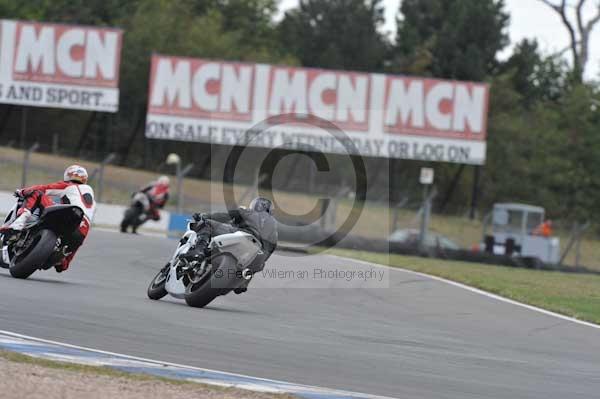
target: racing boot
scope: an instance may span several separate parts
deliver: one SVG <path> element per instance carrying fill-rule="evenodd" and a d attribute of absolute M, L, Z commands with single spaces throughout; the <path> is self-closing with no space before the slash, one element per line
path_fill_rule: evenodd
<path fill-rule="evenodd" d="M 66 259 L 62 259 L 62 261 L 54 266 L 57 273 L 61 273 L 69 268 L 69 260 L 65 258 Z"/>
<path fill-rule="evenodd" d="M 248 278 L 240 287 L 233 289 L 234 293 L 238 295 L 243 293 L 247 291 L 248 290 L 247 286 L 248 287 L 250 281 Z"/>
<path fill-rule="evenodd" d="M 19 216 L 8 226 L 3 226 L 2 231 L 22 231 L 27 224 L 32 218 L 32 214 L 30 210 L 25 208 L 21 211 Z"/>

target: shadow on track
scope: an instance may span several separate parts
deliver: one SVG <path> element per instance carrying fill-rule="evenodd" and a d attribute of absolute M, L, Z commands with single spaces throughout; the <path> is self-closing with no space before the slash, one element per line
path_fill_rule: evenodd
<path fill-rule="evenodd" d="M 264 314 L 259 312 L 251 310 L 245 310 L 236 308 L 226 307 L 217 307 L 220 305 L 211 305 L 204 308 L 194 308 L 187 305 L 184 300 L 179 300 L 175 298 L 165 298 L 161 300 L 155 301 L 148 299 L 148 301 L 154 302 L 157 304 L 169 304 L 181 306 L 192 311 L 199 312 L 208 311 L 215 312 L 236 314 L 255 315 L 259 315 Z"/>
<path fill-rule="evenodd" d="M 203 310 L 207 311 L 211 311 L 225 313 L 239 314 L 256 315 L 260 315 L 264 313 L 262 313 L 250 310 L 245 310 L 233 308 L 226 308 L 216 307 L 215 305 L 203 308 Z"/>
<path fill-rule="evenodd" d="M 30 277 L 26 279 L 18 279 L 11 276 L 7 269 L 7 273 L 0 273 L 0 276 L 4 278 L 11 279 L 17 281 L 26 282 L 47 283 L 51 284 L 70 285 L 84 285 L 84 284 L 72 282 L 73 281 L 67 281 L 63 279 L 55 279 L 39 277 Z"/>

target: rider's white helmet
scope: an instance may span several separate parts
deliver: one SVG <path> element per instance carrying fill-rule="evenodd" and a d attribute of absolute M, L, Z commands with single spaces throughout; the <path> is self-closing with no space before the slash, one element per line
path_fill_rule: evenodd
<path fill-rule="evenodd" d="M 160 176 L 157 181 L 158 184 L 168 186 L 170 185 L 170 180 L 168 176 L 162 175 L 164 176 Z"/>
<path fill-rule="evenodd" d="M 82 184 L 86 184 L 88 179 L 88 175 L 87 170 L 83 167 L 79 165 L 72 165 L 65 169 L 64 176 L 64 181 L 70 182 L 68 181 L 76 182 Z"/>

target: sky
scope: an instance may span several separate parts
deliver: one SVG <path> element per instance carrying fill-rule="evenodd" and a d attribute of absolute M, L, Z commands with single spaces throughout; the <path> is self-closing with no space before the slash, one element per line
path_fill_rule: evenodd
<path fill-rule="evenodd" d="M 568 32 L 562 24 L 559 14 L 537 0 L 505 0 L 506 8 L 511 17 L 510 27 L 508 32 L 511 40 L 511 46 L 506 49 L 498 56 L 503 60 L 511 54 L 512 46 L 524 38 L 536 38 L 544 54 L 551 54 L 564 50 L 569 44 Z M 590 43 L 590 57 L 586 72 L 586 79 L 600 79 L 600 24 L 598 24 L 592 33 Z M 394 33 L 396 28 L 395 19 L 401 0 L 383 0 L 386 8 L 386 23 L 382 30 Z M 588 0 L 584 12 L 584 20 L 590 19 L 594 14 L 594 5 L 597 0 Z M 280 0 L 281 10 L 285 10 L 297 5 L 299 0 Z M 566 57 L 570 53 L 565 53 Z"/>

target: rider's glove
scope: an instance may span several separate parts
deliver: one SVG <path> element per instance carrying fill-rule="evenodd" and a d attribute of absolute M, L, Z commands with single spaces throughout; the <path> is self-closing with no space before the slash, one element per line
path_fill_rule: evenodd
<path fill-rule="evenodd" d="M 25 198 L 33 194 L 36 190 L 33 190 L 25 188 L 23 188 L 15 190 L 14 195 L 19 198 Z"/>

